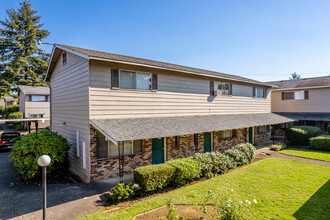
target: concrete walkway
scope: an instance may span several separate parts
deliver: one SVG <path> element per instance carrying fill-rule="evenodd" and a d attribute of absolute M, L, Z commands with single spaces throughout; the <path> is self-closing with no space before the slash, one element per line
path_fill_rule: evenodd
<path fill-rule="evenodd" d="M 281 158 L 293 160 L 305 162 L 312 163 L 320 165 L 330 166 L 330 162 L 317 160 L 305 158 L 293 156 L 286 155 L 275 151 L 270 150 L 269 146 L 265 147 L 265 146 L 256 150 L 256 157 L 254 158 L 260 159 L 271 158 L 269 157 L 277 158 Z"/>

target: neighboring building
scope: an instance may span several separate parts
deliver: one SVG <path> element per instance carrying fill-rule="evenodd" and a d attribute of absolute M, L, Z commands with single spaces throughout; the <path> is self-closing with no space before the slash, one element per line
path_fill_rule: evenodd
<path fill-rule="evenodd" d="M 30 86 L 20 85 L 18 86 L 19 102 L 19 110 L 23 113 L 23 117 L 31 119 L 32 118 L 49 118 L 50 116 L 50 91 L 49 87 L 36 87 Z M 49 126 L 49 121 L 45 121 L 39 124 L 39 128 L 44 128 L 48 126 Z"/>
<path fill-rule="evenodd" d="M 5 96 L 4 98 L 0 100 L 0 106 L 3 106 L 16 105 L 18 104 L 18 99 L 10 96 Z"/>
<path fill-rule="evenodd" d="M 191 156 L 197 152 L 224 151 L 239 143 L 247 142 L 256 143 L 269 140 L 270 134 L 270 125 L 288 122 L 293 120 L 271 113 L 271 96 L 269 84 L 237 76 L 166 63 L 55 44 L 47 72 L 46 81 L 50 82 L 51 92 L 51 130 L 55 131 L 65 137 L 72 145 L 69 155 L 70 170 L 79 176 L 87 182 L 120 175 L 128 172 L 132 172 L 134 168 L 145 165 L 162 163 L 170 159 Z"/>
<path fill-rule="evenodd" d="M 306 125 L 317 126 L 324 130 L 330 125 L 330 76 L 326 76 L 322 77 L 317 77 L 294 80 L 287 80 L 268 82 L 279 87 L 272 90 L 272 112 L 297 120 L 294 124 L 301 125 Z"/>

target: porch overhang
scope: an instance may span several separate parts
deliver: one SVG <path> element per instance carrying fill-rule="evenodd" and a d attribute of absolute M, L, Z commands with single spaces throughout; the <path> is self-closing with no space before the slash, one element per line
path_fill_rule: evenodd
<path fill-rule="evenodd" d="M 261 114 L 241 114 L 196 116 L 164 117 L 142 118 L 109 119 L 96 119 L 90 120 L 90 124 L 98 130 L 115 144 L 116 144 L 120 141 L 146 139 L 184 135 L 186 135 L 207 132 L 233 129 L 246 128 L 250 127 L 285 123 L 294 121 L 293 119 L 272 113 L 265 113 Z"/>
<path fill-rule="evenodd" d="M 284 113 L 275 113 L 277 114 L 297 121 L 298 120 L 316 121 L 330 121 L 330 112 L 315 112 L 311 113 L 307 112 L 294 112 L 286 113 L 282 112 Z"/>

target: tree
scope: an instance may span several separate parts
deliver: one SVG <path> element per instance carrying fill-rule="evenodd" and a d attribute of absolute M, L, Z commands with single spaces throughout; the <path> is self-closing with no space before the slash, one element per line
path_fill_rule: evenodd
<path fill-rule="evenodd" d="M 295 72 L 290 75 L 292 76 L 288 78 L 291 80 L 294 80 L 301 79 L 301 76 Z"/>
<path fill-rule="evenodd" d="M 49 54 L 46 53 L 41 49 L 37 47 L 37 40 L 41 40 L 47 37 L 49 34 L 48 30 L 42 29 L 43 25 L 40 21 L 41 16 L 37 16 L 37 11 L 32 9 L 29 1 L 25 0 L 19 4 L 21 5 L 17 10 L 11 9 L 6 10 L 7 16 L 4 21 L 0 21 L 1 26 L 0 29 L 0 96 L 6 93 L 15 93 L 17 90 L 17 85 L 46 86 L 43 80 L 45 76 L 49 59 Z"/>

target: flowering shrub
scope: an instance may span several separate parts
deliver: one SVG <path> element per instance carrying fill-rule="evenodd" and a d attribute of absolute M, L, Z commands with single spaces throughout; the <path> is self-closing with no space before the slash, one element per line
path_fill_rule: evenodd
<path fill-rule="evenodd" d="M 226 150 L 224 154 L 227 156 L 232 158 L 234 163 L 234 167 L 241 166 L 239 165 L 247 164 L 249 161 L 245 153 L 237 149 L 233 148 L 232 149 Z"/>
<path fill-rule="evenodd" d="M 244 153 L 245 153 L 246 156 L 248 160 L 248 162 L 251 162 L 255 155 L 255 153 L 254 153 L 256 149 L 255 148 L 251 143 L 242 143 L 244 144 L 239 144 L 233 147 L 233 148 L 238 150 Z"/>
<path fill-rule="evenodd" d="M 231 193 L 226 192 L 225 194 L 217 195 L 211 192 L 210 191 L 205 199 L 205 200 L 204 204 L 207 204 L 215 206 L 216 213 L 213 214 L 207 213 L 207 209 L 205 205 L 202 206 L 198 211 L 199 211 L 210 216 L 211 217 L 218 219 L 225 220 L 239 220 L 248 219 L 251 215 L 251 213 L 249 213 L 250 207 L 252 205 L 256 205 L 258 200 L 254 199 L 252 201 L 245 199 L 247 200 L 234 200 L 231 194 L 235 191 L 231 189 Z"/>
<path fill-rule="evenodd" d="M 276 151 L 280 151 L 288 147 L 284 144 L 280 143 L 277 144 L 275 144 L 270 147 L 270 150 Z"/>
<path fill-rule="evenodd" d="M 210 158 L 210 153 L 196 153 L 192 158 L 199 163 L 201 170 L 202 176 L 209 178 L 213 177 L 214 175 L 212 171 L 213 167 L 213 162 L 211 156 Z"/>

